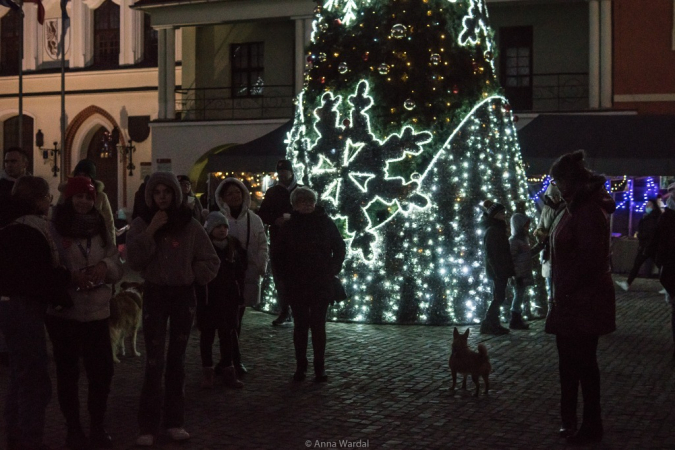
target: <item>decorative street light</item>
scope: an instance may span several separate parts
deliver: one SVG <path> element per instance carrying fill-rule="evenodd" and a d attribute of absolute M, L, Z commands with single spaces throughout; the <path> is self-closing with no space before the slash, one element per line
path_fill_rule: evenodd
<path fill-rule="evenodd" d="M 59 155 L 62 150 L 58 148 L 56 140 L 53 144 L 55 148 L 51 149 L 43 149 L 44 143 L 44 136 L 40 128 L 36 133 L 35 140 L 36 146 L 42 151 L 42 155 L 45 162 L 49 161 L 50 155 L 53 157 L 53 163 L 52 168 L 53 176 L 57 177 L 60 170 L 58 166 Z"/>
<path fill-rule="evenodd" d="M 135 170 L 135 166 L 133 163 L 133 153 L 137 150 L 133 144 L 133 140 L 129 139 L 127 145 L 123 145 L 119 144 L 120 138 L 120 130 L 115 126 L 111 132 L 105 132 L 101 140 L 100 155 L 101 158 L 107 158 L 115 156 L 115 151 L 119 152 L 121 163 L 128 159 L 128 163 L 126 167 L 129 171 L 128 175 L 133 177 L 133 170 Z"/>

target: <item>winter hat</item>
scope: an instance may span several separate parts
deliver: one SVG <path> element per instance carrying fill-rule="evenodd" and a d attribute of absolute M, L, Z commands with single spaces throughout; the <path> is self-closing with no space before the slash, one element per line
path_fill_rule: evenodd
<path fill-rule="evenodd" d="M 483 208 L 487 216 L 491 219 L 495 217 L 498 213 L 507 210 L 504 206 L 498 203 L 493 202 L 489 200 L 483 201 Z"/>
<path fill-rule="evenodd" d="M 96 189 L 93 183 L 89 178 L 82 176 L 76 176 L 68 179 L 65 189 L 65 195 L 64 193 L 66 199 L 70 198 L 77 194 L 85 193 L 90 195 L 95 201 L 96 197 Z"/>
<path fill-rule="evenodd" d="M 95 163 L 91 160 L 87 159 L 82 159 L 84 160 L 79 161 L 73 170 L 73 174 L 76 175 L 81 173 L 85 174 L 92 179 L 96 179 L 97 172 Z"/>
<path fill-rule="evenodd" d="M 170 172 L 155 172 L 146 183 L 145 194 L 145 200 L 148 207 L 153 208 L 153 191 L 158 184 L 162 184 L 172 189 L 174 194 L 174 206 L 179 207 L 182 202 L 182 191 L 179 183 L 175 175 Z"/>
<path fill-rule="evenodd" d="M 286 170 L 293 171 L 293 167 L 291 161 L 286 159 L 282 159 L 277 162 L 277 166 L 276 171 L 282 170 Z"/>
<path fill-rule="evenodd" d="M 177 181 L 178 179 L 179 183 L 181 183 L 185 181 L 192 183 L 191 182 L 189 178 L 187 175 L 178 175 L 177 177 Z"/>
<path fill-rule="evenodd" d="M 207 217 L 204 225 L 206 232 L 210 235 L 213 230 L 220 225 L 224 225 L 229 228 L 229 223 L 226 217 L 222 213 L 217 211 L 214 211 L 209 213 Z"/>

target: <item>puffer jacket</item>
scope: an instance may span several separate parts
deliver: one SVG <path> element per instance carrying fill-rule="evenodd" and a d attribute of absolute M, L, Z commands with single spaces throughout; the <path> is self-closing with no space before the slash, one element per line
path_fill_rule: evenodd
<path fill-rule="evenodd" d="M 609 216 L 616 208 L 614 201 L 604 188 L 605 178 L 600 176 L 593 176 L 574 196 L 567 204 L 566 208 L 557 218 L 551 233 L 551 248 L 553 304 L 546 321 L 546 333 L 571 336 L 588 335 L 604 335 L 612 332 L 616 329 L 615 316 L 615 295 L 610 266 L 610 225 Z"/>
<path fill-rule="evenodd" d="M 250 210 L 251 199 L 249 191 L 241 181 L 235 178 L 225 178 L 216 190 L 215 196 L 218 207 L 228 220 L 229 224 L 229 235 L 237 239 L 246 251 L 248 264 L 245 279 L 244 297 L 246 306 L 254 306 L 260 302 L 260 289 L 262 278 L 266 271 L 269 254 L 268 242 L 263 223 L 260 217 Z M 221 198 L 221 190 L 230 183 L 236 184 L 241 190 L 243 194 L 243 202 L 241 211 L 237 217 L 233 217 L 228 206 Z"/>
<path fill-rule="evenodd" d="M 529 286 L 534 284 L 533 269 L 532 258 L 538 254 L 543 248 L 543 244 L 539 244 L 531 248 L 525 226 L 530 223 L 530 219 L 526 215 L 519 213 L 515 213 L 511 218 L 511 228 L 512 234 L 509 238 L 510 250 L 515 272 L 515 277 L 522 281 L 523 285 Z"/>
<path fill-rule="evenodd" d="M 87 322 L 106 319 L 110 314 L 111 285 L 117 282 L 122 278 L 123 270 L 117 247 L 110 241 L 104 246 L 100 234 L 92 237 L 88 247 L 86 238 L 73 238 L 60 235 L 52 222 L 50 228 L 50 233 L 59 252 L 60 261 L 72 272 L 97 264 L 102 261 L 106 264 L 107 268 L 104 284 L 91 289 L 78 291 L 73 287 L 69 288 L 69 292 L 74 304 L 72 308 L 57 310 L 51 306 L 48 310 L 48 314 L 64 319 L 82 322 Z M 88 258 L 85 256 L 78 245 L 78 242 L 85 249 L 89 248 Z"/>

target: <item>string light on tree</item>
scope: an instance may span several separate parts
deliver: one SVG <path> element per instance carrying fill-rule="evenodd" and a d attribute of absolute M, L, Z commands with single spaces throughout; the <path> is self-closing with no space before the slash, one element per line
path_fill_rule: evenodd
<path fill-rule="evenodd" d="M 513 212 L 519 200 L 528 200 L 527 185 L 510 108 L 495 80 L 492 62 L 485 55 L 493 47 L 485 2 L 477 0 L 427 0 L 414 7 L 408 2 L 389 0 L 328 0 L 319 3 L 322 8 L 314 23 L 310 55 L 328 54 L 326 64 L 314 64 L 309 71 L 308 84 L 299 96 L 293 127 L 287 138 L 287 157 L 293 160 L 298 178 L 319 193 L 320 201 L 339 226 L 349 249 L 341 277 L 350 299 L 331 310 L 331 319 L 362 322 L 441 323 L 474 323 L 479 321 L 491 296 L 483 266 L 481 213 L 478 205 L 487 198 L 500 202 Z M 541 281 L 530 290 L 526 311 L 539 312 L 546 299 Z M 275 296 L 270 284 L 265 291 L 263 308 L 274 309 Z M 344 74 L 339 70 L 341 62 L 349 69 Z M 528 203 L 528 213 L 534 218 L 533 205 Z"/>

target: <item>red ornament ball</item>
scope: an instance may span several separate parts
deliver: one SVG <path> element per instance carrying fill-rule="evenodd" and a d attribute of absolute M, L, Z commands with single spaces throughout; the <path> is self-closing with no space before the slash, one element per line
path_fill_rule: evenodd
<path fill-rule="evenodd" d="M 519 116 L 515 115 L 514 114 L 513 121 L 515 123 L 519 121 Z"/>
<path fill-rule="evenodd" d="M 325 80 L 326 81 L 325 77 L 321 77 L 321 80 L 320 80 L 322 84 L 325 84 Z"/>
<path fill-rule="evenodd" d="M 369 57 L 369 52 L 365 52 L 362 57 L 362 58 L 364 61 L 368 61 Z"/>
<path fill-rule="evenodd" d="M 459 89 L 457 85 L 454 85 L 452 90 L 453 94 L 457 94 L 459 93 Z"/>
<path fill-rule="evenodd" d="M 349 119 L 344 119 L 343 122 L 342 122 L 345 127 L 349 127 L 351 123 Z"/>
<path fill-rule="evenodd" d="M 341 26 L 342 24 L 342 22 L 339 18 L 334 20 L 334 24 L 337 26 Z"/>

